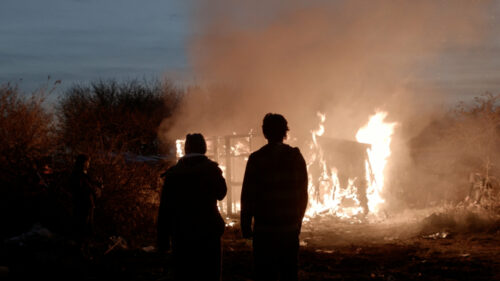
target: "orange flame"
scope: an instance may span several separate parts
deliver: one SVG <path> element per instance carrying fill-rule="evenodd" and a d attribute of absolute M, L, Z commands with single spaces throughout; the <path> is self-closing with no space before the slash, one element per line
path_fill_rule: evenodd
<path fill-rule="evenodd" d="M 317 137 L 322 136 L 325 132 L 324 123 L 326 119 L 326 115 L 318 112 L 317 115 L 320 119 L 318 130 L 312 130 L 312 141 L 309 147 L 310 153 L 308 163 L 309 187 L 308 185 L 309 201 L 308 208 L 306 211 L 306 218 L 321 215 L 332 215 L 340 218 L 347 219 L 362 213 L 363 210 L 359 203 L 357 196 L 357 189 L 354 185 L 354 179 L 349 179 L 347 188 L 341 188 L 338 177 L 338 173 L 335 167 L 328 170 L 323 150 L 317 141 Z M 349 207 L 342 206 L 342 202 L 347 199 L 351 200 L 355 203 Z M 313 178 L 314 173 L 312 169 L 320 169 L 320 174 L 318 179 Z"/>
<path fill-rule="evenodd" d="M 382 198 L 382 194 L 384 186 L 384 172 L 388 159 L 391 154 L 390 146 L 392 137 L 396 123 L 389 123 L 383 122 L 387 115 L 387 112 L 377 112 L 376 114 L 370 117 L 368 124 L 357 131 L 356 139 L 360 142 L 371 144 L 371 148 L 367 149 L 368 157 L 368 161 L 366 162 L 367 170 L 372 172 L 373 177 L 367 174 L 367 181 L 369 184 L 367 191 L 368 204 L 370 213 L 377 214 L 380 210 L 381 205 L 386 201 Z"/>
<path fill-rule="evenodd" d="M 335 167 L 328 170 L 324 156 L 324 152 L 317 142 L 317 137 L 322 136 L 325 132 L 324 123 L 326 119 L 325 114 L 319 113 L 317 114 L 320 119 L 318 129 L 312 131 L 312 141 L 309 147 L 310 151 L 308 162 L 309 185 L 308 189 L 309 195 L 309 204 L 306 213 L 306 219 L 320 215 L 332 215 L 344 219 L 352 219 L 365 211 L 371 214 L 376 214 L 380 211 L 381 205 L 385 202 L 381 195 L 384 185 L 384 169 L 391 152 L 390 151 L 391 136 L 397 123 L 384 123 L 387 112 L 377 112 L 375 115 L 371 116 L 367 124 L 357 131 L 356 138 L 358 142 L 370 144 L 371 148 L 367 149 L 368 158 L 365 164 L 366 168 L 366 179 L 368 183 L 366 194 L 368 202 L 368 210 L 363 210 L 358 197 L 358 188 L 363 188 L 355 186 L 356 178 L 349 178 L 347 187 L 341 188 L 338 177 L 338 172 Z M 314 173 L 312 169 L 319 169 L 321 171 L 317 179 L 313 178 Z M 353 203 L 346 206 L 342 203 L 348 199 Z"/>

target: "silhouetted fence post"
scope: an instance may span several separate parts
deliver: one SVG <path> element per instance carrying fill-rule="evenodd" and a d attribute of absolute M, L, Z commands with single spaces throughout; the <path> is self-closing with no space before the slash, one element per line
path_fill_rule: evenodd
<path fill-rule="evenodd" d="M 232 165 L 231 156 L 231 136 L 225 136 L 225 146 L 226 168 L 226 173 L 227 197 L 226 195 L 227 201 L 227 211 L 226 209 L 227 216 L 231 216 L 232 214 L 232 184 L 231 163 Z"/>

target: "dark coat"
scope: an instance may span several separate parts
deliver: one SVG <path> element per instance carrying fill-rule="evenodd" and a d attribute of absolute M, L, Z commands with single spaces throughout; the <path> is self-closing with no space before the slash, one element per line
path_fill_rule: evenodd
<path fill-rule="evenodd" d="M 298 148 L 295 148 L 283 143 L 270 143 L 250 155 L 245 172 L 241 198 L 241 228 L 244 237 L 250 237 L 255 233 L 294 233 L 299 234 L 301 229 L 302 221 L 307 206 L 308 196 L 307 190 L 308 178 L 306 164 Z M 251 227 L 252 217 L 254 221 L 253 232 Z"/>
<path fill-rule="evenodd" d="M 225 197 L 227 190 L 226 184 L 221 171 L 217 163 L 210 160 L 205 156 L 200 154 L 188 155 L 180 159 L 177 164 L 170 168 L 163 174 L 164 178 L 164 185 L 161 197 L 158 219 L 158 247 L 165 249 L 169 248 L 169 239 L 172 238 L 174 242 L 180 243 L 194 239 L 198 240 L 211 237 L 220 237 L 223 233 L 225 224 L 219 212 L 217 205 L 217 200 L 221 200 Z"/>

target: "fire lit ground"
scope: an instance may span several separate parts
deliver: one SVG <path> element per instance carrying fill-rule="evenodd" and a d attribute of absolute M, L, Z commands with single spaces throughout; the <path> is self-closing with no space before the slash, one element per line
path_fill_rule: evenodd
<path fill-rule="evenodd" d="M 498 219 L 490 212 L 494 205 L 483 202 L 475 203 L 465 198 L 458 204 L 448 204 L 422 209 L 409 209 L 399 212 L 386 211 L 384 198 L 385 168 L 391 156 L 391 138 L 398 124 L 385 121 L 387 112 L 377 112 L 358 130 L 354 141 L 324 138 L 326 114 L 318 113 L 318 127 L 311 131 L 311 138 L 301 150 L 307 162 L 309 177 L 309 201 L 301 235 L 300 275 L 303 280 L 487 280 L 500 279 L 500 244 Z M 221 211 L 226 214 L 227 230 L 224 239 L 224 280 L 248 280 L 251 276 L 251 248 L 248 242 L 241 239 L 238 224 L 239 200 L 244 169 L 249 153 L 263 144 L 263 138 L 253 134 L 245 135 L 208 138 L 208 155 L 220 163 L 230 190 L 227 199 L 220 204 Z M 182 156 L 183 140 L 177 140 L 177 157 Z M 290 137 L 289 142 L 293 145 L 294 139 Z"/>

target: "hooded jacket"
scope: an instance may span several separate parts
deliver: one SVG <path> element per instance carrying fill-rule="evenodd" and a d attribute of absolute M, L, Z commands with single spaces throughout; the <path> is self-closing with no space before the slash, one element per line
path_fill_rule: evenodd
<path fill-rule="evenodd" d="M 221 171 L 217 163 L 208 159 L 205 155 L 199 154 L 188 154 L 179 160 L 178 163 L 169 169 L 163 174 L 164 182 L 161 198 L 158 219 L 158 236 L 159 246 L 165 245 L 166 240 L 170 237 L 174 239 L 195 239 L 206 237 L 221 236 L 224 230 L 225 224 L 219 212 L 217 205 L 217 200 L 221 200 L 225 197 L 227 190 L 226 184 Z"/>

